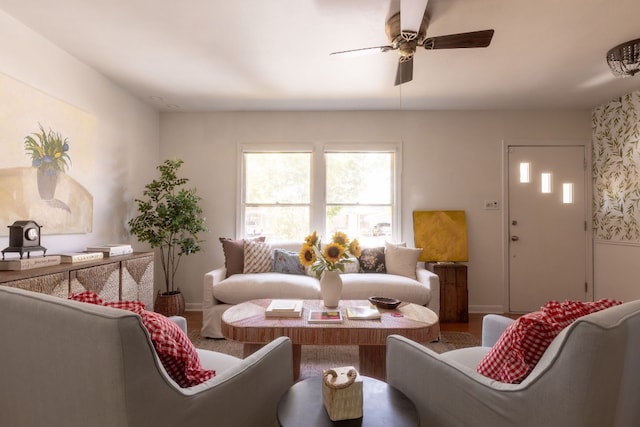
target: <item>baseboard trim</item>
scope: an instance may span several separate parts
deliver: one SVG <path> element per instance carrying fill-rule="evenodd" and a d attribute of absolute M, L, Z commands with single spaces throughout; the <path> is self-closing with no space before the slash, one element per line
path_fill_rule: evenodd
<path fill-rule="evenodd" d="M 495 313 L 500 314 L 505 313 L 504 308 L 502 305 L 470 305 L 469 308 L 469 312 L 472 313 Z"/>
<path fill-rule="evenodd" d="M 185 303 L 185 310 L 188 311 L 202 311 L 202 303 Z"/>

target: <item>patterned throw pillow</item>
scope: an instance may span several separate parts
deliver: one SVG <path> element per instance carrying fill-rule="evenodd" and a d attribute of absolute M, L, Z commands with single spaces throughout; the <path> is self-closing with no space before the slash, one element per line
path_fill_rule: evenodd
<path fill-rule="evenodd" d="M 105 302 L 94 292 L 86 291 L 81 293 L 73 294 L 68 298 L 70 299 L 87 303 L 122 309 L 134 312 L 140 316 L 145 327 L 148 331 L 158 356 L 169 376 L 181 387 L 190 387 L 206 381 L 215 376 L 216 371 L 203 369 L 195 348 L 186 335 L 178 325 L 163 315 L 145 310 L 145 305 L 138 301 L 127 301 Z"/>
<path fill-rule="evenodd" d="M 341 274 L 354 273 L 359 273 L 360 269 L 359 263 L 358 259 L 354 257 L 351 257 L 343 263 L 344 269 L 344 271 L 340 272 Z"/>
<path fill-rule="evenodd" d="M 520 317 L 509 326 L 489 352 L 478 365 L 477 372 L 485 376 L 504 383 L 520 383 L 526 378 L 536 365 L 554 338 L 566 327 L 582 316 L 620 304 L 622 302 L 614 300 L 603 299 L 596 302 L 564 301 L 566 302 L 549 301 L 540 311 L 527 314 Z"/>
<path fill-rule="evenodd" d="M 243 239 L 235 240 L 221 237 L 219 239 L 223 247 L 223 252 L 225 257 L 226 277 L 229 277 L 234 274 L 242 274 L 244 269 L 244 248 L 245 240 Z M 266 237 L 260 236 L 250 240 L 253 241 L 264 242 Z"/>
<path fill-rule="evenodd" d="M 262 273 L 271 271 L 273 263 L 273 251 L 270 245 L 265 243 L 249 241 L 245 241 L 244 248 L 244 268 L 243 273 Z"/>
<path fill-rule="evenodd" d="M 279 273 L 305 275 L 305 270 L 300 261 L 297 252 L 276 248 L 273 253 L 273 271 Z"/>
<path fill-rule="evenodd" d="M 358 259 L 361 271 L 367 273 L 386 273 L 385 260 L 384 247 L 378 247 L 374 248 L 364 248 L 362 249 L 360 258 Z"/>

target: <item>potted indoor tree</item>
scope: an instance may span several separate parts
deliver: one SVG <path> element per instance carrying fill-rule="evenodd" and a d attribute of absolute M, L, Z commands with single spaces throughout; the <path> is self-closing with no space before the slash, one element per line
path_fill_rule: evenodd
<path fill-rule="evenodd" d="M 160 172 L 160 180 L 154 180 L 145 187 L 144 195 L 146 200 L 135 199 L 140 214 L 129 221 L 131 232 L 142 242 L 148 242 L 152 248 L 159 248 L 160 259 L 164 275 L 165 291 L 159 291 L 155 303 L 155 311 L 168 316 L 184 314 L 184 297 L 175 283 L 175 278 L 182 256 L 188 256 L 201 250 L 198 233 L 206 231 L 205 218 L 201 216 L 202 210 L 199 205 L 201 198 L 196 194 L 196 190 L 184 188 L 189 179 L 177 177 L 177 171 L 184 162 L 179 159 L 167 160 L 157 168 Z"/>

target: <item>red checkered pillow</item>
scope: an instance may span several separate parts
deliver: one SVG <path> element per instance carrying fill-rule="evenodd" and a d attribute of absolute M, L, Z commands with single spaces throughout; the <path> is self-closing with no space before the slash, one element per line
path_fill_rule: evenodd
<path fill-rule="evenodd" d="M 595 302 L 564 301 L 566 302 L 549 301 L 540 311 L 527 314 L 520 317 L 509 326 L 489 352 L 478 365 L 477 372 L 485 376 L 501 382 L 510 383 L 521 383 L 536 365 L 551 342 L 563 329 L 582 316 L 620 304 L 620 301 L 603 299 Z"/>
<path fill-rule="evenodd" d="M 72 295 L 68 298 L 78 301 L 127 310 L 137 313 L 142 319 L 144 325 L 148 331 L 157 353 L 165 369 L 171 378 L 182 387 L 190 387 L 206 381 L 215 376 L 215 371 L 203 369 L 195 348 L 179 326 L 163 315 L 145 310 L 145 305 L 138 301 L 105 302 L 95 293 L 88 291 Z"/>

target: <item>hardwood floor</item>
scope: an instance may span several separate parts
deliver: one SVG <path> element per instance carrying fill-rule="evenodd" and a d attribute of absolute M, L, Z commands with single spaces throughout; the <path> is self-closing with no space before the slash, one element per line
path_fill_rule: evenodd
<path fill-rule="evenodd" d="M 440 327 L 442 331 L 449 331 L 468 332 L 470 333 L 479 339 L 481 339 L 482 320 L 484 314 L 478 313 L 469 313 L 469 323 L 441 323 Z M 202 325 L 202 311 L 188 311 L 184 314 L 188 324 L 188 330 L 191 331 L 200 329 Z"/>

